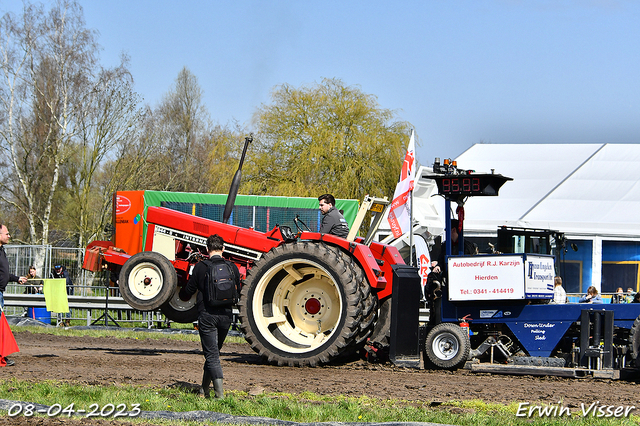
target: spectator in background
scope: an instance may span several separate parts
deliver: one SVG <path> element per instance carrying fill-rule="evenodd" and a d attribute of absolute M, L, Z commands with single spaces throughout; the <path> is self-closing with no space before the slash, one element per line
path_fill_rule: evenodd
<path fill-rule="evenodd" d="M 121 296 L 119 288 L 119 276 L 121 268 L 122 267 L 117 267 L 116 269 L 112 269 L 110 272 L 109 283 L 109 287 L 110 295 L 113 296 L 117 297 Z M 120 311 L 117 312 L 120 314 Z"/>
<path fill-rule="evenodd" d="M 562 286 L 562 279 L 559 275 L 554 278 L 554 294 L 553 303 L 558 304 L 565 304 L 567 301 L 567 296 L 565 291 L 563 287 Z"/>
<path fill-rule="evenodd" d="M 624 303 L 625 303 L 625 295 L 623 290 L 622 287 L 618 287 L 615 294 L 612 296 L 611 303 L 617 304 Z"/>
<path fill-rule="evenodd" d="M 587 291 L 587 294 L 583 297 L 579 299 L 579 303 L 585 303 L 602 304 L 603 302 L 601 295 L 597 293 L 599 292 L 595 286 L 590 286 Z"/>
<path fill-rule="evenodd" d="M 37 276 L 36 269 L 33 265 L 29 267 L 29 272 L 26 277 L 28 281 L 27 286 L 24 293 L 31 294 L 43 294 L 43 281 Z"/>
<path fill-rule="evenodd" d="M 73 284 L 69 274 L 65 267 L 60 264 L 56 264 L 53 269 L 51 276 L 52 278 L 61 279 L 63 278 L 66 279 L 66 285 L 67 295 L 73 295 L 74 293 Z M 63 319 L 63 313 L 58 313 L 58 319 L 57 321 L 58 325 L 70 326 L 70 321 L 71 315 L 70 311 L 65 314 Z"/>
<path fill-rule="evenodd" d="M 66 278 L 66 289 L 69 296 L 74 294 L 73 284 L 69 274 L 65 267 L 59 264 L 56 264 L 52 272 L 52 278 L 58 278 L 56 279 Z"/>
<path fill-rule="evenodd" d="M 627 288 L 627 293 L 625 297 L 625 303 L 632 303 L 634 299 L 635 295 L 635 293 L 631 287 Z"/>
<path fill-rule="evenodd" d="M 36 268 L 30 265 L 28 274 L 26 276 L 27 281 L 24 293 L 27 294 L 43 294 L 43 284 L 42 280 L 38 277 L 36 273 Z M 26 307 L 22 317 L 26 317 L 29 315 L 29 311 L 30 307 Z"/>

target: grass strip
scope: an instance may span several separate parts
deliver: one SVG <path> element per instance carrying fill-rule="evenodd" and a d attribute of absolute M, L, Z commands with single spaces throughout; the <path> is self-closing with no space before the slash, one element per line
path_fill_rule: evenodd
<path fill-rule="evenodd" d="M 253 395 L 238 391 L 228 391 L 222 400 L 205 400 L 199 397 L 195 390 L 177 387 L 165 388 L 125 385 L 89 386 L 57 381 L 30 382 L 13 378 L 0 380 L 0 394 L 5 399 L 31 402 L 51 406 L 59 403 L 61 410 L 72 405 L 74 409 L 90 410 L 92 406 L 101 409 L 112 405 L 125 404 L 128 410 L 137 403 L 142 411 L 161 411 L 182 412 L 203 410 L 239 416 L 253 416 L 300 422 L 428 422 L 461 425 L 547 425 L 551 426 L 572 424 L 589 425 L 636 425 L 637 417 L 618 419 L 590 417 L 584 418 L 575 413 L 570 417 L 540 417 L 520 418 L 515 416 L 519 404 L 515 402 L 508 405 L 489 404 L 479 400 L 442 402 L 395 400 L 368 397 L 326 396 L 305 392 L 300 394 L 268 393 Z M 170 424 L 190 425 L 194 422 L 172 420 Z M 148 422 L 162 423 L 155 419 Z"/>
<path fill-rule="evenodd" d="M 306 392 L 299 394 L 271 393 L 252 395 L 239 391 L 227 391 L 224 400 L 204 400 L 195 393 L 195 389 L 175 388 L 161 388 L 128 385 L 90 386 L 57 381 L 31 382 L 13 378 L 0 380 L 0 394 L 4 399 L 32 402 L 50 406 L 58 403 L 63 409 L 73 403 L 76 409 L 88 409 L 93 403 L 102 408 L 110 404 L 129 404 L 139 404 L 142 411 L 165 411 L 182 412 L 203 410 L 240 416 L 265 417 L 300 422 L 429 422 L 460 425 L 547 425 L 552 426 L 573 424 L 588 425 L 637 425 L 640 417 L 632 415 L 628 418 L 583 417 L 579 408 L 571 408 L 571 415 L 541 417 L 536 413 L 529 417 L 516 417 L 519 408 L 518 401 L 507 405 L 488 403 L 479 400 L 449 401 L 445 402 L 390 400 L 369 397 L 327 396 Z M 12 331 L 71 336 L 77 336 L 142 339 L 172 339 L 186 341 L 199 341 L 199 335 L 193 334 L 135 331 L 127 329 L 83 329 L 23 326 L 14 326 Z M 149 422 L 156 424 L 194 425 L 199 423 L 184 421 L 164 422 L 155 419 Z M 242 337 L 227 336 L 226 342 L 245 343 Z"/>

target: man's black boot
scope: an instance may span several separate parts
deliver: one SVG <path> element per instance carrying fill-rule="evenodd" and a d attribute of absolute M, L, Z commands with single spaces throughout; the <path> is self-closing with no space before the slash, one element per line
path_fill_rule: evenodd
<path fill-rule="evenodd" d="M 215 398 L 222 398 L 224 397 L 223 386 L 223 378 L 213 379 L 213 385 L 215 394 Z"/>
<path fill-rule="evenodd" d="M 205 398 L 210 398 L 210 391 L 211 377 L 208 371 L 206 369 L 203 374 L 202 384 L 201 395 Z"/>

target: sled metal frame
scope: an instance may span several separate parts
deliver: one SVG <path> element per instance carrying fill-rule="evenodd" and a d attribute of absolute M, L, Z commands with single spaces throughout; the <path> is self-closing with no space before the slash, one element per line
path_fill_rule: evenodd
<path fill-rule="evenodd" d="M 475 373 L 490 373 L 495 374 L 518 375 L 553 376 L 575 378 L 584 378 L 589 377 L 616 380 L 620 378 L 620 370 L 608 369 L 599 370 L 579 367 L 575 368 L 561 367 L 528 366 L 522 365 L 511 365 L 480 363 L 468 363 L 469 365 L 464 367 Z"/>

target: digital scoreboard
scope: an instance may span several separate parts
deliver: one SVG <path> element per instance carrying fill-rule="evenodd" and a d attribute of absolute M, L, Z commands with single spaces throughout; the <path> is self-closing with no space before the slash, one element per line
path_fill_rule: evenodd
<path fill-rule="evenodd" d="M 438 193 L 446 197 L 455 199 L 460 197 L 473 196 L 497 196 L 500 188 L 504 183 L 514 179 L 497 174 L 447 174 L 443 175 L 423 175 L 423 178 L 431 179 L 435 179 L 438 189 Z"/>

